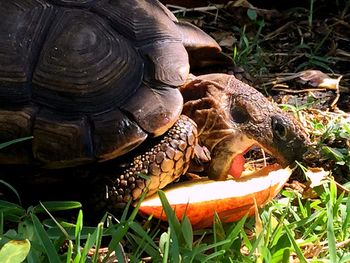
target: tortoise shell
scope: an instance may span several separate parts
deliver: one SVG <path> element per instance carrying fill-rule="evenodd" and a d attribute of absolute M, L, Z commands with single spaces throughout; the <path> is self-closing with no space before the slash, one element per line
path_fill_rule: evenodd
<path fill-rule="evenodd" d="M 125 154 L 138 146 L 148 137 L 161 135 L 171 127 L 181 113 L 183 100 L 177 87 L 184 83 L 189 73 L 189 62 L 188 51 L 209 50 L 221 50 L 216 42 L 196 27 L 186 23 L 181 23 L 161 4 L 155 0 L 10 0 L 0 0 L 0 15 L 2 19 L 0 26 L 0 143 L 23 137 L 33 136 L 33 139 L 4 149 L 0 152 L 0 164 L 41 163 L 48 167 L 61 167 L 74 166 L 85 162 L 109 160 Z"/>

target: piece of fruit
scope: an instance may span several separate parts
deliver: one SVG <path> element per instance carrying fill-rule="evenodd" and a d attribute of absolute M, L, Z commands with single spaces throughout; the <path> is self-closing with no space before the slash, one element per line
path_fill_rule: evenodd
<path fill-rule="evenodd" d="M 214 181 L 205 178 L 172 185 L 164 189 L 167 198 L 171 206 L 175 211 L 177 218 L 181 219 L 185 213 L 188 217 L 194 229 L 210 227 L 212 224 L 215 211 L 223 222 L 231 222 L 239 220 L 246 214 L 253 215 L 255 202 L 259 208 L 275 197 L 288 179 L 292 171 L 289 167 L 282 169 L 276 164 L 265 167 L 250 175 L 242 177 L 236 180 Z M 161 202 L 157 194 L 147 198 L 141 203 L 140 212 L 147 215 L 151 215 L 162 220 L 166 220 L 166 216 L 162 208 Z"/>

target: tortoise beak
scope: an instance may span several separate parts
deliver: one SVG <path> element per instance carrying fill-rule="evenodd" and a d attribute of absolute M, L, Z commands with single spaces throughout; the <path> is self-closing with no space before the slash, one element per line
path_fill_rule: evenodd
<path fill-rule="evenodd" d="M 208 168 L 208 177 L 213 180 L 226 180 L 229 175 L 231 175 L 236 178 L 243 172 L 243 167 L 244 163 L 236 164 L 237 157 L 242 157 L 243 162 L 243 155 L 255 146 L 262 148 L 266 152 L 275 158 L 278 164 L 284 168 L 291 164 L 296 160 L 301 160 L 311 143 L 306 139 L 302 141 L 300 140 L 292 141 L 288 143 L 282 144 L 266 146 L 260 142 L 254 140 L 243 134 L 235 135 L 228 136 L 218 142 L 211 152 L 211 161 Z M 237 175 L 233 175 L 234 172 Z"/>
<path fill-rule="evenodd" d="M 242 155 L 248 151 L 255 143 L 257 142 L 253 140 L 242 134 L 238 135 L 237 134 L 233 135 L 230 135 L 221 140 L 211 151 L 211 160 L 210 164 L 208 168 L 208 177 L 213 180 L 226 180 L 230 172 L 231 167 L 233 164 L 236 157 Z"/>
<path fill-rule="evenodd" d="M 292 138 L 288 138 L 284 141 L 277 138 L 273 137 L 272 141 L 266 142 L 263 141 L 259 143 L 262 148 L 276 159 L 278 164 L 280 164 L 283 168 L 293 163 L 297 160 L 298 161 L 302 160 L 305 155 L 312 144 L 306 134 L 301 134 L 301 136 Z"/>

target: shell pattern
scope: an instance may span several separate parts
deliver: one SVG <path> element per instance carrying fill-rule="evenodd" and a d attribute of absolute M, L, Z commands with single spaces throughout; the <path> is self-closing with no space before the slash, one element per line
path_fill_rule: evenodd
<path fill-rule="evenodd" d="M 0 14 L 2 18 L 0 25 L 0 141 L 4 142 L 23 137 L 33 136 L 33 140 L 28 141 L 23 144 L 6 149 L 0 153 L 0 164 L 33 163 L 37 162 L 53 168 L 74 166 L 85 162 L 109 160 L 125 154 L 138 146 L 149 136 L 157 136 L 164 133 L 174 124 L 182 110 L 182 97 L 177 87 L 185 82 L 189 72 L 188 54 L 185 48 L 179 21 L 161 4 L 154 0 L 13 0 L 0 0 Z"/>

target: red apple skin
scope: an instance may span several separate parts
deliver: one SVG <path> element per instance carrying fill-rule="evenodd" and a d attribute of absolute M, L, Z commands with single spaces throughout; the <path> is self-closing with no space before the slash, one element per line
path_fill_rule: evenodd
<path fill-rule="evenodd" d="M 207 228 L 212 226 L 215 212 L 217 213 L 222 222 L 231 222 L 238 221 L 247 214 L 250 216 L 254 215 L 255 211 L 255 202 L 258 208 L 260 208 L 275 197 L 288 179 L 290 174 L 287 176 L 281 176 L 280 180 L 275 178 L 274 183 L 263 189 L 245 195 L 229 197 L 222 199 L 217 199 L 192 203 L 176 204 L 172 204 L 172 200 L 168 200 L 176 215 L 180 221 L 186 213 L 194 229 L 198 229 Z M 153 217 L 166 221 L 167 219 L 161 205 L 148 206 L 141 203 L 140 212 L 146 215 L 153 215 Z M 269 172 L 277 168 L 268 166 L 254 174 L 253 179 L 250 179 L 250 184 L 254 185 L 254 178 L 259 178 L 266 177 L 266 180 L 269 180 Z M 239 183 L 235 185 L 238 187 L 248 187 L 247 182 L 248 177 L 238 179 Z M 232 193 L 234 193 L 236 189 L 232 189 Z M 154 199 L 159 197 L 150 197 Z M 211 183 L 215 184 L 215 180 Z M 197 182 L 193 182 L 194 185 Z M 167 192 L 165 189 L 165 195 Z"/>

